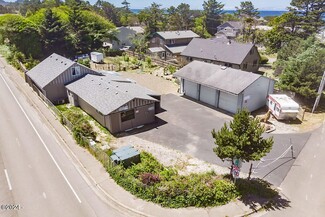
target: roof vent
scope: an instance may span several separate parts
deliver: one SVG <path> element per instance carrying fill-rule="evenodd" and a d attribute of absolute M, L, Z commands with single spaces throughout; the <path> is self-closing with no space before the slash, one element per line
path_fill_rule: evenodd
<path fill-rule="evenodd" d="M 98 84 L 101 85 L 101 83 Z"/>
<path fill-rule="evenodd" d="M 227 66 L 221 66 L 222 71 L 223 70 L 227 69 Z"/>
<path fill-rule="evenodd" d="M 63 61 L 60 62 L 63 63 Z"/>
<path fill-rule="evenodd" d="M 105 88 L 108 90 L 109 90 L 109 87 Z"/>
<path fill-rule="evenodd" d="M 203 49 L 201 47 L 200 52 L 203 52 Z"/>
<path fill-rule="evenodd" d="M 63 64 L 66 65 L 67 65 L 67 63 Z"/>
<path fill-rule="evenodd" d="M 128 91 L 129 90 L 124 91 L 127 93 Z"/>
<path fill-rule="evenodd" d="M 115 87 L 118 88 L 118 85 Z"/>
<path fill-rule="evenodd" d="M 118 93 L 119 92 L 114 93 L 117 95 Z"/>
<path fill-rule="evenodd" d="M 56 62 L 58 59 L 59 58 L 56 58 Z"/>

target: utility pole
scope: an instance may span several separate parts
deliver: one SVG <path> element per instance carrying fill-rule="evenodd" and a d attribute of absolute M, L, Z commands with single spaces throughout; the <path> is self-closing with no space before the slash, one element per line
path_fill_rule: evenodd
<path fill-rule="evenodd" d="M 315 101 L 312 111 L 313 114 L 316 109 L 318 105 L 323 91 L 325 84 L 325 70 L 319 87 L 318 91 L 317 95 L 318 93 L 318 95 Z"/>

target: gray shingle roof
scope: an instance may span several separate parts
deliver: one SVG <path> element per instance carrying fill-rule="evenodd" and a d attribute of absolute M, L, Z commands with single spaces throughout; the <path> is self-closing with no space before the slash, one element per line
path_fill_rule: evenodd
<path fill-rule="evenodd" d="M 183 52 L 187 46 L 169 46 L 165 45 L 165 46 L 168 50 L 174 54 L 179 54 Z"/>
<path fill-rule="evenodd" d="M 156 32 L 156 34 L 160 35 L 162 38 L 167 39 L 173 39 L 190 38 L 197 38 L 200 36 L 190 30 L 184 30 L 182 31 L 170 31 Z"/>
<path fill-rule="evenodd" d="M 33 68 L 29 71 L 28 70 L 27 75 L 41 88 L 43 88 L 57 77 L 62 73 L 73 65 L 75 64 L 75 62 L 68 59 L 57 54 L 54 53 Z"/>
<path fill-rule="evenodd" d="M 241 64 L 252 48 L 253 48 L 254 44 L 246 43 L 248 44 L 238 43 L 233 41 L 229 44 L 229 40 L 215 39 L 208 39 L 194 38 L 189 44 L 186 48 L 181 54 L 183 56 L 198 58 L 209 60 L 218 61 L 236 64 Z"/>
<path fill-rule="evenodd" d="M 187 80 L 207 86 L 216 89 L 221 90 L 235 94 L 239 94 L 243 91 L 250 85 L 262 76 L 257 74 L 256 74 L 235 69 L 231 68 L 227 68 L 223 66 L 207 63 L 199 61 L 193 61 L 184 67 L 174 74 L 177 77 L 183 78 Z"/>
<path fill-rule="evenodd" d="M 221 28 L 225 26 L 226 28 L 226 26 L 230 26 L 236 29 L 242 29 L 243 27 L 243 26 L 242 22 L 238 21 L 229 21 L 227 22 L 226 22 L 222 24 L 219 26 L 217 27 L 220 28 Z"/>
<path fill-rule="evenodd" d="M 156 101 L 158 101 L 151 96 L 159 95 L 152 91 L 143 87 L 138 85 L 135 83 L 116 75 L 110 75 L 108 74 L 104 76 L 96 75 L 91 75 L 89 74 L 84 77 L 66 86 L 67 89 L 71 91 L 77 95 L 97 110 L 101 112 L 103 115 L 107 115 L 124 105 L 128 102 L 136 98 L 141 99 Z"/>

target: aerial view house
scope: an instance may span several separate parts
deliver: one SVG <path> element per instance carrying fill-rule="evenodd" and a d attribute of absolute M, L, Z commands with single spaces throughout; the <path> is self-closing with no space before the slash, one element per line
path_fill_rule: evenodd
<path fill-rule="evenodd" d="M 150 90 L 140 86 L 135 83 L 134 82 L 116 75 L 111 75 L 87 75 L 80 79 L 66 86 L 68 93 L 70 103 L 75 106 L 78 106 L 98 121 L 103 126 L 107 128 L 111 133 L 115 133 L 139 127 L 140 126 L 154 122 L 157 109 L 160 107 L 159 102 L 160 96 Z"/>
<path fill-rule="evenodd" d="M 57 54 L 54 53 L 48 57 L 25 74 L 25 80 L 40 96 L 40 92 L 41 93 L 54 104 L 61 104 L 66 102 L 68 98 L 66 90 L 65 85 L 82 77 L 87 74 L 99 74 L 99 73 L 68 59 Z"/>
<path fill-rule="evenodd" d="M 153 56 L 157 56 L 161 58 L 167 60 L 165 59 L 177 58 L 186 47 L 191 41 L 194 38 L 200 38 L 197 34 L 190 30 L 186 30 L 182 31 L 172 31 L 156 32 L 151 39 L 149 43 L 149 51 Z"/>
<path fill-rule="evenodd" d="M 189 44 L 181 54 L 183 61 L 188 62 L 195 60 L 197 60 L 224 66 L 230 67 L 236 69 L 240 69 L 244 71 L 253 72 L 257 72 L 259 68 L 260 55 L 255 45 L 250 43 L 239 43 L 231 40 L 223 39 L 208 39 L 194 38 Z"/>
<path fill-rule="evenodd" d="M 135 36 L 140 34 L 144 34 L 145 30 L 140 26 L 129 26 L 127 27 L 118 27 L 116 36 L 117 40 L 108 40 L 103 42 L 103 47 L 106 47 L 117 50 L 126 46 L 130 46 L 131 47 L 133 46 L 132 39 Z"/>
<path fill-rule="evenodd" d="M 242 31 L 244 26 L 243 26 L 242 22 L 238 21 L 229 21 L 227 22 L 226 22 L 217 27 L 217 33 L 214 35 L 217 37 L 223 37 L 230 38 L 232 39 L 237 37 Z"/>
<path fill-rule="evenodd" d="M 268 78 L 260 75 L 239 70 L 227 67 L 199 61 L 193 61 L 174 74 L 176 77 L 180 78 L 181 88 L 181 92 L 186 96 L 193 99 L 207 104 L 213 107 L 221 109 L 231 113 L 236 113 L 237 110 L 245 108 L 250 111 L 256 110 L 266 105 L 268 95 L 273 93 L 274 85 L 274 80 Z"/>

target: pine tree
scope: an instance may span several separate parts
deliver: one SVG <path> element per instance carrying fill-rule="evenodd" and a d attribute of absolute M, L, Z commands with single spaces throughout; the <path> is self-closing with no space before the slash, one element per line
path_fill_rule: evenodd
<path fill-rule="evenodd" d="M 206 27 L 209 34 L 213 35 L 216 33 L 217 27 L 218 26 L 221 24 L 221 15 L 223 11 L 224 4 L 215 0 L 207 0 L 209 1 L 204 1 L 203 6 L 203 12 L 205 19 Z"/>
<path fill-rule="evenodd" d="M 66 55 L 67 49 L 66 39 L 67 37 L 66 27 L 60 22 L 59 17 L 54 14 L 53 13 L 51 9 L 47 9 L 45 12 L 45 18 L 41 26 L 40 27 L 40 33 L 44 56 L 47 56 L 55 52 L 62 55 Z"/>
<path fill-rule="evenodd" d="M 233 159 L 240 159 L 244 162 L 260 160 L 263 157 L 271 150 L 273 143 L 273 138 L 264 139 L 262 136 L 264 129 L 260 124 L 259 120 L 250 116 L 250 114 L 247 110 L 243 110 L 235 114 L 233 121 L 230 122 L 229 127 L 226 123 L 217 133 L 213 128 L 212 135 L 215 141 L 216 146 L 213 150 L 220 159 L 224 161 L 225 159 L 232 162 L 231 170 L 233 168 Z"/>

